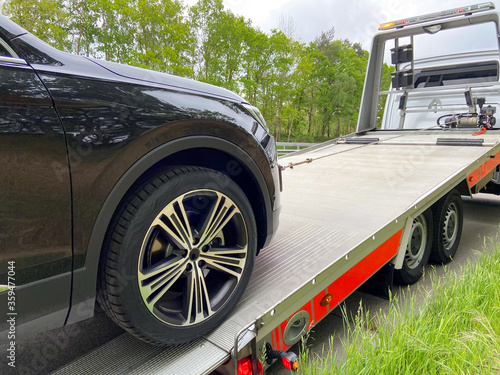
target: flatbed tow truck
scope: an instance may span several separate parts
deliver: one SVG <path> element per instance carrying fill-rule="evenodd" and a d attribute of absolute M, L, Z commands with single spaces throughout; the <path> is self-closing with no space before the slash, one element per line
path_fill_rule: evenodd
<path fill-rule="evenodd" d="M 251 281 L 238 305 L 226 321 L 212 332 L 193 342 L 174 347 L 156 347 L 124 334 L 60 369 L 54 374 L 261 374 L 277 358 L 286 368 L 296 369 L 296 355 L 286 351 L 349 295 L 377 273 L 387 276 L 382 284 L 387 290 L 394 272 L 399 282 L 410 283 L 417 281 L 428 259 L 444 263 L 450 260 L 460 240 L 462 221 L 461 195 L 472 195 L 481 191 L 498 193 L 500 153 L 500 131 L 494 128 L 494 114 L 500 103 L 491 103 L 477 95 L 499 95 L 498 54 L 499 17 L 491 2 L 385 23 L 374 38 L 366 78 L 357 132 L 281 158 L 283 186 L 281 223 L 276 238 L 257 258 Z M 475 24 L 493 24 L 496 34 L 496 74 L 493 81 L 463 84 L 455 75 L 454 86 L 440 84 L 447 78 L 442 67 L 433 72 L 440 72 L 440 83 L 415 87 L 419 76 L 433 83 L 435 77 L 413 60 L 413 36 L 434 33 L 440 30 L 462 29 Z M 395 67 L 391 91 L 382 91 L 381 74 L 386 44 L 396 41 L 390 50 Z M 387 95 L 386 115 L 395 102 L 398 122 L 395 129 L 376 123 L 380 97 Z M 405 119 L 418 111 L 421 101 L 426 103 L 417 127 L 405 128 Z M 460 96 L 468 112 L 441 116 L 440 111 L 451 111 Z M 428 101 L 441 93 L 443 98 L 438 106 L 427 105 Z M 410 39 L 410 44 L 399 46 L 404 38 Z M 446 98 L 452 98 L 453 105 L 447 105 Z"/>

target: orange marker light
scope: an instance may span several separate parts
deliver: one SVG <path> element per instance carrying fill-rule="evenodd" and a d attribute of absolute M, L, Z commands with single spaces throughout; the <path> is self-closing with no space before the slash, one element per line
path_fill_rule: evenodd
<path fill-rule="evenodd" d="M 282 359 L 282 363 L 284 367 L 288 370 L 297 371 L 298 369 L 298 360 L 293 361 L 293 362 L 288 359 L 289 358 L 283 357 Z"/>
<path fill-rule="evenodd" d="M 320 302 L 321 307 L 322 306 L 325 306 L 329 304 L 331 301 L 333 297 L 332 294 L 326 294 L 322 299 Z"/>
<path fill-rule="evenodd" d="M 379 26 L 379 29 L 386 29 L 391 27 L 395 25 L 395 23 L 393 22 L 388 22 L 390 23 L 386 23 Z"/>

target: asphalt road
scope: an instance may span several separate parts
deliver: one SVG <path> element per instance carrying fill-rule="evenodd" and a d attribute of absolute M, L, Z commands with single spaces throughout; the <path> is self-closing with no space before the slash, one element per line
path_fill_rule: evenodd
<path fill-rule="evenodd" d="M 47 374 L 66 364 L 121 334 L 121 330 L 103 314 L 99 314 L 93 318 L 67 327 L 48 332 L 16 343 L 16 370 L 7 367 L 7 345 L 0 346 L 0 374 Z M 477 195 L 474 199 L 464 198 L 464 225 L 461 243 L 454 261 L 448 265 L 448 270 L 459 271 L 461 266 L 465 265 L 468 258 L 473 260 L 485 251 L 485 238 L 500 235 L 499 227 L 500 221 L 500 198 L 486 195 Z M 340 310 L 336 309 L 314 328 L 308 341 L 311 352 L 321 356 L 322 349 L 329 347 L 330 337 L 334 334 L 334 347 L 341 359 L 343 355 L 340 341 L 344 328 Z M 348 311 L 356 312 L 360 301 L 371 311 L 385 310 L 389 307 L 387 300 L 359 292 L 355 292 L 345 302 Z M 267 373 L 276 375 L 289 374 L 280 364 L 274 364 Z M 430 278 L 425 278 L 412 286 L 411 290 L 416 290 L 418 285 L 426 290 L 430 289 Z M 444 273 L 442 267 L 436 266 L 438 274 Z"/>

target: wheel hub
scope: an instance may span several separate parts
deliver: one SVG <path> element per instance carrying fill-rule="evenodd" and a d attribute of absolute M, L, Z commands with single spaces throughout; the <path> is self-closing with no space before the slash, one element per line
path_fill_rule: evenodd
<path fill-rule="evenodd" d="M 405 256 L 408 268 L 413 269 L 419 266 L 421 260 L 425 252 L 427 237 L 427 223 L 424 217 L 421 215 L 415 219 L 412 225 L 411 232 L 411 236 L 407 245 L 407 248 Z"/>
<path fill-rule="evenodd" d="M 411 241 L 411 251 L 412 255 L 416 256 L 421 248 L 422 240 L 422 231 L 420 226 L 419 226 L 417 227 L 416 227 L 413 233 Z"/>
<path fill-rule="evenodd" d="M 190 251 L 189 256 L 190 260 L 195 261 L 200 257 L 200 250 L 198 248 L 194 248 Z"/>
<path fill-rule="evenodd" d="M 443 243 L 446 250 L 449 250 L 454 244 L 457 237 L 458 226 L 457 209 L 455 205 L 451 204 L 448 209 L 444 220 L 443 231 Z"/>
<path fill-rule="evenodd" d="M 447 237 L 450 238 L 452 237 L 455 229 L 455 220 L 454 215 L 451 215 L 448 220 L 447 225 Z"/>

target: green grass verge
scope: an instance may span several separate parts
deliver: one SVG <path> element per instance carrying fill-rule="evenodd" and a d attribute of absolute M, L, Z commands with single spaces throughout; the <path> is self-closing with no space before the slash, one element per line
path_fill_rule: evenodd
<path fill-rule="evenodd" d="M 0 293 L 4 291 L 8 290 L 8 286 L 0 286 Z"/>
<path fill-rule="evenodd" d="M 457 274 L 448 272 L 442 277 L 431 275 L 433 292 L 418 300 L 414 294 L 392 298 L 388 314 L 377 313 L 372 316 L 361 305 L 353 323 L 349 324 L 346 316 L 346 338 L 342 340 L 346 358 L 339 362 L 335 354 L 331 349 L 326 356 L 321 358 L 310 355 L 305 345 L 300 357 L 300 374 L 412 374 L 500 374 L 500 244 L 495 244 L 493 251 L 482 256 L 475 264 L 470 262 Z"/>

